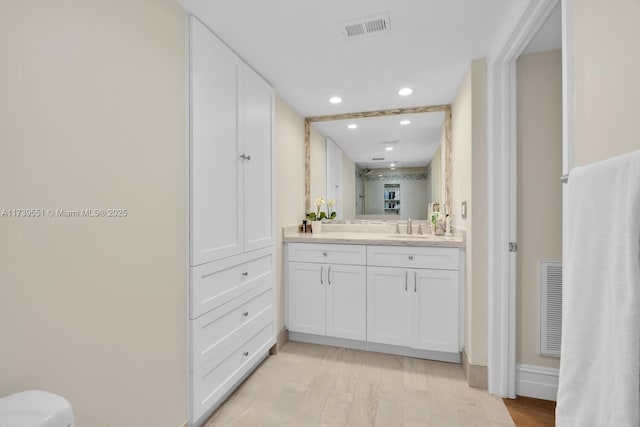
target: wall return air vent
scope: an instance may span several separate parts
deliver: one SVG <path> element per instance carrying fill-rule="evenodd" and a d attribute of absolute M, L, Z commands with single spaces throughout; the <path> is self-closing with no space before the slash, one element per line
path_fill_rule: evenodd
<path fill-rule="evenodd" d="M 390 29 L 390 19 L 388 13 L 346 21 L 340 22 L 340 26 L 342 33 L 346 39 L 353 39 L 360 38 L 375 34 L 387 33 Z"/>

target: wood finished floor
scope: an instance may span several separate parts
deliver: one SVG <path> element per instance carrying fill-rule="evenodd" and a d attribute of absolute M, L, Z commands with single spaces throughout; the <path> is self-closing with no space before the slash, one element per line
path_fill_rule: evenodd
<path fill-rule="evenodd" d="M 504 402 L 517 427 L 551 427 L 555 426 L 555 414 L 556 402 L 531 398 L 519 396 L 515 399 L 504 399 Z"/>
<path fill-rule="evenodd" d="M 515 426 L 502 400 L 484 391 L 467 387 L 461 365 L 355 350 L 294 342 L 288 342 L 278 354 L 267 359 L 206 422 L 205 426 L 321 426 L 446 427 Z"/>

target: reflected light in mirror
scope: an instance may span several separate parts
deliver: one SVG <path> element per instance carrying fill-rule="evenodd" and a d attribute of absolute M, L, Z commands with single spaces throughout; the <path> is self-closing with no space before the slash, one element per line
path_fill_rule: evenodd
<path fill-rule="evenodd" d="M 413 90 L 410 88 L 406 87 L 399 90 L 398 94 L 402 96 L 407 96 L 411 94 L 412 94 Z"/>
<path fill-rule="evenodd" d="M 329 102 L 333 104 L 337 104 L 342 102 L 342 98 L 338 97 L 339 96 L 334 96 L 329 99 Z"/>

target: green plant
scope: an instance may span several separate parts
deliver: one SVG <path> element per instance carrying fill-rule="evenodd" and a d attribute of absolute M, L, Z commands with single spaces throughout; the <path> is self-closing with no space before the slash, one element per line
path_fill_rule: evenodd
<path fill-rule="evenodd" d="M 431 221 L 433 225 L 433 226 L 437 226 L 437 223 L 440 217 L 440 212 L 433 212 L 431 216 Z"/>
<path fill-rule="evenodd" d="M 317 198 L 315 202 L 316 208 L 316 212 L 311 212 L 306 215 L 307 219 L 314 221 L 320 221 L 324 219 L 334 219 L 336 216 L 336 212 L 332 210 L 336 201 L 332 199 L 327 201 L 323 198 Z M 327 212 L 322 211 L 322 207 L 326 204 L 327 206 Z"/>

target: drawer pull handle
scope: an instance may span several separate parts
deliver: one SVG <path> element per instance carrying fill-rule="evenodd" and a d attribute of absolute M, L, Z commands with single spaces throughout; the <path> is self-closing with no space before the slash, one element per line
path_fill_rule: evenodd
<path fill-rule="evenodd" d="M 417 292 L 417 272 L 414 271 L 414 292 Z"/>
<path fill-rule="evenodd" d="M 249 355 L 249 352 L 245 352 L 244 351 L 243 356 L 245 356 L 245 357 Z"/>
<path fill-rule="evenodd" d="M 321 266 L 320 275 L 320 283 L 321 285 L 325 284 L 323 282 L 323 267 L 325 266 Z"/>
<path fill-rule="evenodd" d="M 405 291 L 409 290 L 408 289 L 408 271 L 405 270 Z"/>
<path fill-rule="evenodd" d="M 242 275 L 246 277 L 247 277 L 249 273 L 247 272 L 243 272 Z"/>
<path fill-rule="evenodd" d="M 243 312 L 242 315 L 245 317 L 247 317 L 249 313 L 248 310 L 247 312 Z"/>
<path fill-rule="evenodd" d="M 327 277 L 328 281 L 328 284 L 331 285 L 331 266 L 329 266 L 328 269 Z"/>
<path fill-rule="evenodd" d="M 408 259 L 409 257 L 409 260 L 413 260 L 414 256 L 413 258 L 413 255 L 409 255 Z"/>

